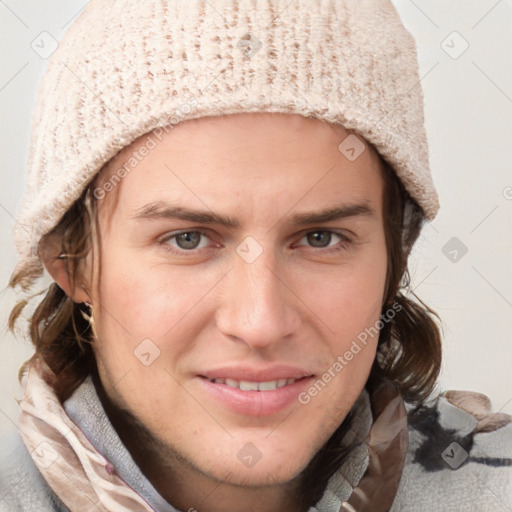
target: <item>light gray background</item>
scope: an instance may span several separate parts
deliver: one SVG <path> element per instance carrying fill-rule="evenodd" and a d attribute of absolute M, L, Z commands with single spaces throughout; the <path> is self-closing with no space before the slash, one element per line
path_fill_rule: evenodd
<path fill-rule="evenodd" d="M 441 209 L 435 221 L 427 225 L 416 247 L 410 267 L 415 293 L 441 315 L 444 327 L 444 363 L 440 383 L 442 388 L 475 390 L 487 394 L 492 400 L 494 410 L 512 413 L 512 81 L 510 58 L 512 48 L 512 0 L 393 0 L 404 22 L 416 39 L 419 50 L 421 84 L 425 94 L 426 123 L 430 146 L 431 168 L 440 197 Z M 0 70 L 0 170 L 1 176 L 0 199 L 0 321 L 2 326 L 0 341 L 0 436 L 14 427 L 19 409 L 15 400 L 22 397 L 22 389 L 17 380 L 18 367 L 32 354 L 30 342 L 15 338 L 5 329 L 8 314 L 15 301 L 13 293 L 5 288 L 16 259 L 11 231 L 21 199 L 29 139 L 29 129 L 36 91 L 46 62 L 32 49 L 31 44 L 44 30 L 58 40 L 87 2 L 80 0 L 0 0 L 1 65 Z M 223 0 L 209 0 L 210 15 L 216 15 L 214 9 Z M 461 244 L 468 248 L 462 257 Z"/>

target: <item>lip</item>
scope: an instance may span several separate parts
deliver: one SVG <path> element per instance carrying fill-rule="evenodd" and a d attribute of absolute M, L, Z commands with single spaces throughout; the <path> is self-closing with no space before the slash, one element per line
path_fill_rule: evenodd
<path fill-rule="evenodd" d="M 244 380 L 254 382 L 261 382 L 292 378 L 297 380 L 306 377 L 312 376 L 312 373 L 302 368 L 285 365 L 275 365 L 262 368 L 257 368 L 244 366 L 230 367 L 225 367 L 206 371 L 198 375 L 210 379 L 225 379 L 227 378 L 239 381 Z"/>
<path fill-rule="evenodd" d="M 258 417 L 269 416 L 280 412 L 297 403 L 299 394 L 309 387 L 314 378 L 312 374 L 302 369 L 283 366 L 277 366 L 262 370 L 258 370 L 240 367 L 212 370 L 198 376 L 199 384 L 204 392 L 222 406 L 242 415 Z M 208 379 L 224 379 L 229 378 L 238 381 L 242 380 L 256 382 L 261 382 L 292 378 L 297 380 L 293 383 L 273 390 L 259 391 L 244 391 L 224 384 L 212 382 Z"/>

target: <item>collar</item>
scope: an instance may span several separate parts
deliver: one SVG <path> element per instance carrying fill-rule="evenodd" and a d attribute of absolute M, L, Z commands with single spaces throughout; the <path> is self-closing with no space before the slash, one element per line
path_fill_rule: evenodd
<path fill-rule="evenodd" d="M 33 364 L 29 369 L 24 398 L 20 403 L 19 432 L 40 472 L 53 490 L 70 510 L 88 509 L 92 501 L 99 510 L 127 512 L 135 509 L 140 511 L 179 512 L 165 501 L 138 468 L 107 417 L 97 393 L 91 376 L 87 377 L 68 400 L 61 404 L 53 390 L 43 379 L 40 368 Z M 404 466 L 407 449 L 407 416 L 405 407 L 397 386 L 388 380 L 382 380 L 369 392 L 364 389 L 354 406 L 355 412 L 354 424 L 343 441 L 349 443 L 356 437 L 364 440 L 355 445 L 341 465 L 329 480 L 322 499 L 307 512 L 386 512 L 391 508 Z"/>

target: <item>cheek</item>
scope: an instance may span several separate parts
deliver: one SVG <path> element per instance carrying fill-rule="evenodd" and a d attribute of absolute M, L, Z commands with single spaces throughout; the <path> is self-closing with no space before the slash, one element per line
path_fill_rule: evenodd
<path fill-rule="evenodd" d="M 322 407 L 330 410 L 330 417 L 337 418 L 342 411 L 347 411 L 364 386 L 374 361 L 379 337 L 379 319 L 381 314 L 387 265 L 384 243 L 370 258 L 363 257 L 349 265 L 341 266 L 334 273 L 330 268 L 322 280 L 319 275 L 314 281 L 304 276 L 301 287 L 304 292 L 308 291 L 311 308 L 320 319 L 326 335 L 324 339 L 322 363 L 322 372 L 317 385 L 307 391 L 304 400 L 311 401 L 310 407 L 319 414 Z M 309 347 L 312 354 L 313 347 Z"/>
<path fill-rule="evenodd" d="M 136 337 L 159 337 L 173 326 L 198 301 L 198 297 L 206 286 L 191 281 L 192 273 L 180 271 L 178 267 L 161 264 L 153 264 L 138 257 L 135 251 L 123 249 L 111 252 L 102 262 L 102 275 L 100 285 L 100 294 L 102 305 L 112 316 L 111 320 L 115 321 Z"/>
<path fill-rule="evenodd" d="M 379 262 L 373 266 L 353 267 L 337 273 L 337 279 L 328 286 L 317 284 L 310 289 L 313 310 L 318 312 L 322 324 L 328 326 L 323 330 L 327 333 L 322 348 L 322 371 L 312 385 L 301 398 L 301 403 L 306 404 L 310 412 L 306 420 L 312 431 L 316 428 L 316 418 L 321 417 L 325 441 L 337 426 L 337 419 L 345 415 L 359 395 L 367 380 L 375 357 L 379 335 L 379 322 L 385 279 L 386 267 L 385 263 Z"/>
<path fill-rule="evenodd" d="M 219 270 L 202 270 L 200 280 L 197 276 L 197 266 L 155 264 L 142 259 L 128 249 L 111 250 L 102 260 L 102 270 L 99 290 L 101 307 L 97 329 L 102 342 L 97 356 L 118 367 L 140 370 L 140 362 L 134 358 L 134 353 L 145 339 L 151 340 L 166 357 L 156 361 L 151 367 L 153 370 L 163 364 L 164 360 L 172 366 L 179 363 L 184 353 L 193 349 L 200 330 L 204 325 L 206 311 L 203 300 L 219 280 Z"/>
<path fill-rule="evenodd" d="M 351 261 L 350 264 L 340 266 L 336 270 L 326 269 L 324 274 L 317 274 L 314 279 L 307 275 L 302 276 L 300 286 L 302 290 L 302 295 L 317 315 L 330 329 L 331 334 L 337 337 L 345 338 L 349 335 L 355 335 L 360 330 L 377 321 L 381 311 L 385 284 L 387 264 L 385 248 L 381 248 L 374 257 Z"/>
<path fill-rule="evenodd" d="M 177 278 L 169 266 L 152 267 L 132 256 L 125 250 L 112 252 L 102 260 L 102 273 L 100 283 L 100 312 L 98 316 L 97 331 L 100 341 L 94 348 L 102 380 L 112 387 L 122 382 L 117 388 L 123 398 L 120 403 L 130 403 L 130 410 L 147 411 L 148 416 L 157 418 L 164 404 L 176 406 L 184 398 L 179 386 L 169 377 L 177 372 L 175 366 L 182 356 L 192 346 L 190 334 L 183 332 L 188 323 L 179 320 L 194 317 L 187 315 L 198 301 L 198 290 Z"/>

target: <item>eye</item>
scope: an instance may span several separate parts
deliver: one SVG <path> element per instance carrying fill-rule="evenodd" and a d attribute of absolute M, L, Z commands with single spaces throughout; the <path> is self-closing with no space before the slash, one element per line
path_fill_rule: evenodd
<path fill-rule="evenodd" d="M 183 231 L 166 234 L 158 241 L 163 245 L 166 250 L 177 254 L 181 254 L 208 247 L 208 240 L 210 240 L 207 234 L 201 231 Z M 348 248 L 352 240 L 343 233 L 330 230 L 316 230 L 307 232 L 299 241 L 306 240 L 311 247 L 319 249 L 325 249 L 328 251 L 340 251 Z"/>
<path fill-rule="evenodd" d="M 172 252 L 180 253 L 203 248 L 208 245 L 200 245 L 201 237 L 208 238 L 206 234 L 200 231 L 184 231 L 180 232 L 167 234 L 158 241 L 164 245 L 166 249 Z M 176 245 L 172 244 L 171 241 L 175 242 Z"/>
<path fill-rule="evenodd" d="M 301 240 L 306 239 L 311 246 L 315 248 L 327 248 L 335 250 L 342 250 L 348 247 L 352 240 L 344 234 L 339 232 L 328 230 L 316 230 L 314 231 L 309 231 Z M 336 248 L 336 242 L 341 245 Z M 330 243 L 334 241 L 334 245 Z"/>

